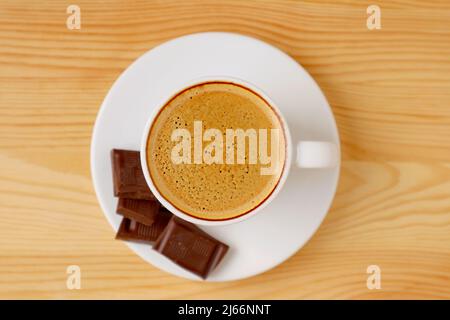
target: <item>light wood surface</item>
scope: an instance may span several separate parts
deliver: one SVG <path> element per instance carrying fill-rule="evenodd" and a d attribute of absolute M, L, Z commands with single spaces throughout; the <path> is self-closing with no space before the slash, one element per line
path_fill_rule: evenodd
<path fill-rule="evenodd" d="M 195 1 L 34 1 L 0 0 L 0 298 L 354 298 L 450 298 L 450 1 L 375 1 L 382 9 L 382 30 L 368 31 L 366 24 L 368 1 L 349 0 L 334 4 L 329 1 Z M 303 249 L 282 265 L 264 274 L 242 281 L 217 284 L 192 282 L 171 276 L 145 263 L 121 242 L 113 240 L 114 235 L 97 202 L 90 177 L 89 151 L 92 128 L 101 102 L 115 79 L 134 60 L 152 47 L 172 38 L 200 31 L 233 31 L 256 37 L 283 49 L 305 67 L 321 86 L 333 109 L 341 135 L 343 155 L 342 172 L 337 194 L 329 214 L 317 233 Z M 71 2 L 81 6 L 81 30 L 67 30 L 66 9 Z M 80 265 L 82 273 L 82 290 L 66 289 L 67 265 Z M 374 264 L 381 268 L 381 290 L 368 290 L 366 268 Z"/>

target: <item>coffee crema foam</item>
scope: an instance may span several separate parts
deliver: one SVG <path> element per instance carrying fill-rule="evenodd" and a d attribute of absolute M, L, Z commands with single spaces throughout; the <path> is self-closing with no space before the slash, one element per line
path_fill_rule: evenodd
<path fill-rule="evenodd" d="M 147 140 L 147 164 L 153 183 L 163 197 L 180 211 L 197 218 L 208 220 L 226 220 L 245 214 L 258 206 L 268 198 L 277 185 L 284 167 L 286 154 L 284 132 L 280 120 L 275 112 L 266 101 L 250 90 L 235 84 L 223 82 L 211 82 L 197 85 L 183 91 L 166 103 L 154 121 Z M 216 128 L 222 131 L 224 142 L 226 129 L 239 129 L 278 129 L 281 133 L 279 140 L 278 161 L 279 168 L 274 175 L 262 175 L 260 168 L 267 166 L 261 163 L 251 164 L 233 164 L 219 163 L 207 164 L 174 164 L 171 158 L 172 149 L 177 143 L 171 140 L 171 136 L 175 129 L 185 128 L 194 136 L 194 121 L 202 121 L 203 129 Z M 270 133 L 267 137 L 268 153 L 274 152 L 271 148 Z M 249 158 L 248 139 L 246 139 L 245 159 Z M 202 142 L 204 147 L 210 142 Z M 192 142 L 192 154 L 194 153 Z"/>

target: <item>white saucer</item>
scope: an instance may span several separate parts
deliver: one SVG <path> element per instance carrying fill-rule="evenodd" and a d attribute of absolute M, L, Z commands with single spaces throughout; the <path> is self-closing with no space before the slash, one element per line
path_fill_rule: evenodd
<path fill-rule="evenodd" d="M 139 150 L 145 124 L 156 103 L 168 96 L 181 84 L 189 80 L 206 76 L 230 76 L 246 80 L 263 90 L 275 101 L 287 120 L 294 144 L 300 140 L 324 140 L 339 144 L 339 136 L 331 110 L 322 92 L 308 73 L 291 58 L 277 48 L 253 38 L 231 33 L 201 33 L 181 37 L 165 43 L 149 51 L 134 62 L 116 81 L 103 102 L 94 127 L 91 148 L 91 168 L 94 185 L 101 207 L 114 230 L 118 229 L 121 219 L 115 212 L 117 200 L 113 195 L 110 152 L 114 148 Z M 266 271 L 280 264 L 300 249 L 316 231 L 326 215 L 334 196 L 339 175 L 339 167 L 331 169 L 299 169 L 294 167 L 278 197 L 256 216 L 239 223 L 220 227 L 201 227 L 206 231 L 230 246 L 230 250 L 218 268 L 209 276 L 208 281 L 226 281 L 246 278 Z M 161 269 L 178 276 L 198 280 L 196 276 L 182 269 L 144 244 L 127 243 L 129 247 L 146 261 Z"/>

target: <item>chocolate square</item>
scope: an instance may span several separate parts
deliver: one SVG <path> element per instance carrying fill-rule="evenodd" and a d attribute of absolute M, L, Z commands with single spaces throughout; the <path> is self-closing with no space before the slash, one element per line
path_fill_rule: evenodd
<path fill-rule="evenodd" d="M 173 216 L 170 220 L 167 226 L 156 242 L 153 248 L 182 267 L 198 275 L 203 278 L 206 278 L 210 272 L 216 268 L 228 250 L 228 246 L 212 237 L 194 225 L 190 223 Z"/>
<path fill-rule="evenodd" d="M 116 212 L 122 215 L 127 218 L 146 225 L 152 225 L 156 218 L 159 213 L 161 205 L 155 200 L 147 200 L 131 199 L 119 198 L 117 207 Z"/>
<path fill-rule="evenodd" d="M 172 215 L 169 211 L 162 207 L 155 219 L 152 225 L 148 225 L 142 224 L 134 220 L 124 217 L 122 221 L 116 236 L 116 239 L 139 242 L 152 243 L 160 236 L 167 225 Z"/>
<path fill-rule="evenodd" d="M 122 150 L 114 149 L 111 152 L 114 189 L 114 195 L 118 197 L 125 198 L 138 199 L 155 200 L 154 196 L 151 192 L 146 182 L 142 169 L 140 159 L 140 153 L 137 151 Z"/>

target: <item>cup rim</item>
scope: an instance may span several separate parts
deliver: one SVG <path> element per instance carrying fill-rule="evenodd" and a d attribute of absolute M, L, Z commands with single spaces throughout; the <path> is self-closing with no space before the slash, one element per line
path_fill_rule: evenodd
<path fill-rule="evenodd" d="M 190 80 L 178 86 L 177 90 L 166 98 L 161 99 L 149 117 L 146 124 L 141 141 L 140 156 L 142 170 L 146 181 L 151 191 L 160 203 L 175 215 L 184 220 L 195 224 L 209 226 L 221 226 L 240 222 L 254 216 L 274 200 L 277 195 L 282 188 L 290 171 L 292 158 L 292 144 L 290 132 L 286 120 L 274 101 L 262 90 L 249 82 L 235 77 L 225 76 L 207 76 Z M 176 207 L 160 193 L 158 189 L 155 185 L 150 174 L 147 162 L 147 144 L 151 128 L 156 118 L 167 103 L 182 92 L 194 86 L 212 82 L 225 83 L 229 83 L 240 86 L 251 91 L 265 101 L 277 115 L 281 123 L 285 140 L 285 149 L 286 155 L 281 174 L 276 185 L 272 190 L 268 196 L 252 209 L 234 217 L 225 219 L 209 219 L 199 218 L 184 212 Z"/>

